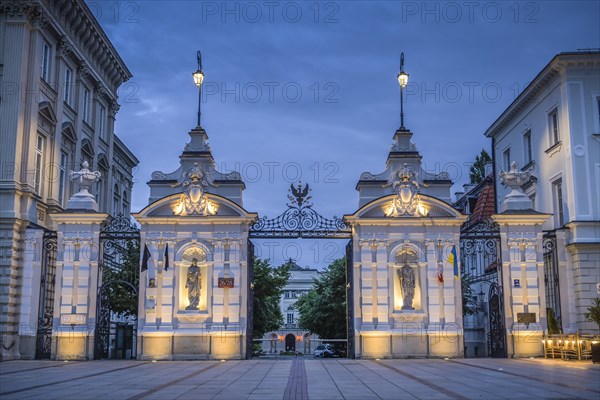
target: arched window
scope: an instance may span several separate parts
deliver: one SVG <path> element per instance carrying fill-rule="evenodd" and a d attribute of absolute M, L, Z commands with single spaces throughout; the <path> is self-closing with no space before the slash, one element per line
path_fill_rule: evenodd
<path fill-rule="evenodd" d="M 128 200 L 127 193 L 126 191 L 123 191 L 122 201 L 122 212 L 125 216 L 126 215 L 129 213 L 129 204 Z"/>
<path fill-rule="evenodd" d="M 113 202 L 112 213 L 113 215 L 117 215 L 119 211 L 120 203 L 120 192 L 117 184 L 114 185 L 113 194 Z"/>

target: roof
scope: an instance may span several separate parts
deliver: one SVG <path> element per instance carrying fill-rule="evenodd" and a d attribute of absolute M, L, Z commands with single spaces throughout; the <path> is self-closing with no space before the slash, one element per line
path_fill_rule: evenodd
<path fill-rule="evenodd" d="M 482 220 L 486 219 L 490 217 L 496 213 L 495 206 L 495 193 L 494 182 L 489 175 L 485 180 L 485 184 L 479 193 L 474 209 L 469 218 L 467 222 L 470 223 L 476 223 Z"/>
<path fill-rule="evenodd" d="M 563 66 L 565 61 L 587 61 L 600 63 L 600 51 L 576 51 L 574 52 L 563 52 L 556 55 L 551 60 L 538 74 L 507 108 L 491 125 L 485 132 L 485 137 L 494 137 L 503 128 L 526 106 L 531 102 L 534 98 L 546 85 L 551 80 L 558 74 Z"/>

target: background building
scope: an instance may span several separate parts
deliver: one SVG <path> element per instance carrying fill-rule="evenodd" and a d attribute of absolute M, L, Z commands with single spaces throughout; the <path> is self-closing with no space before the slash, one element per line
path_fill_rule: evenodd
<path fill-rule="evenodd" d="M 600 152 L 600 51 L 578 51 L 558 54 L 550 61 L 514 101 L 486 131 L 485 135 L 492 139 L 493 155 L 497 171 L 509 169 L 511 162 L 516 161 L 522 170 L 531 170 L 535 178 L 525 189 L 536 211 L 553 215 L 544 225 L 544 259 L 545 307 L 552 310 L 564 333 L 598 333 L 596 324 L 586 321 L 584 315 L 592 300 L 599 295 L 597 286 L 600 282 Z M 501 199 L 510 191 L 496 182 L 497 203 L 501 208 Z"/>
<path fill-rule="evenodd" d="M 7 0 L 0 5 L 0 86 L 3 92 L 0 107 L 0 157 L 2 161 L 0 176 L 0 258 L 0 329 L 2 344 L 1 359 L 30 358 L 36 357 L 36 335 L 38 344 L 51 327 L 53 292 L 39 283 L 52 283 L 55 266 L 54 239 L 56 229 L 49 215 L 63 211 L 75 189 L 68 176 L 70 170 L 79 170 L 82 162 L 87 161 L 91 169 L 100 171 L 102 176 L 94 189 L 100 212 L 129 214 L 133 169 L 138 163 L 137 158 L 114 133 L 115 117 L 118 110 L 117 90 L 121 84 L 131 78 L 130 72 L 83 0 L 71 1 L 55 1 L 45 0 L 17 1 Z M 32 258 L 32 264 L 24 268 L 24 259 Z M 46 355 L 38 351 L 38 358 Z"/>
<path fill-rule="evenodd" d="M 291 275 L 284 289 L 280 301 L 280 306 L 284 321 L 283 325 L 277 331 L 267 333 L 263 339 L 263 350 L 269 353 L 278 353 L 281 351 L 296 351 L 306 354 L 310 354 L 315 346 L 312 345 L 311 340 L 317 340 L 318 336 L 300 328 L 297 323 L 300 317 L 299 311 L 293 307 L 300 296 L 306 293 L 313 288 L 314 282 L 319 276 L 319 270 L 306 267 L 301 267 L 290 259 L 287 264 L 291 264 Z"/>

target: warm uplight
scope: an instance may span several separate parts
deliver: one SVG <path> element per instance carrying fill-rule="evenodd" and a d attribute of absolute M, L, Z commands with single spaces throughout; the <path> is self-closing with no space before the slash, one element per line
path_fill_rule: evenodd
<path fill-rule="evenodd" d="M 423 204 L 421 202 L 418 206 L 418 211 L 421 216 L 428 216 L 429 212 L 428 208 Z"/>
<path fill-rule="evenodd" d="M 210 201 L 209 201 L 207 206 L 208 212 L 210 215 L 214 215 L 217 213 L 218 209 L 218 204 L 214 202 Z"/>
<path fill-rule="evenodd" d="M 225 359 L 221 359 L 220 362 L 225 362 L 226 360 Z"/>
<path fill-rule="evenodd" d="M 193 78 L 196 86 L 199 87 L 202 85 L 204 78 L 204 74 L 199 68 L 197 71 L 193 73 Z"/>
<path fill-rule="evenodd" d="M 401 87 L 401 88 L 405 88 L 407 86 L 409 74 L 408 74 L 403 71 L 401 71 L 397 76 L 398 81 Z"/>
<path fill-rule="evenodd" d="M 177 202 L 171 204 L 171 208 L 172 210 L 175 215 L 181 215 L 182 211 L 183 213 L 184 205 L 183 200 L 181 200 Z"/>
<path fill-rule="evenodd" d="M 299 335 L 296 337 L 297 341 L 301 341 L 302 340 L 302 336 L 300 335 Z"/>

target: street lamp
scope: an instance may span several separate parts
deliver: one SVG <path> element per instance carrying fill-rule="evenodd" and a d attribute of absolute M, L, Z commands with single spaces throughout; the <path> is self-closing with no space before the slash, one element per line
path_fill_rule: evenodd
<path fill-rule="evenodd" d="M 204 74 L 202 70 L 202 64 L 201 53 L 198 49 L 197 53 L 197 57 L 198 67 L 197 71 L 193 73 L 193 77 L 195 85 L 199 88 L 198 113 L 197 128 L 201 128 L 201 88 L 204 78 Z"/>
<path fill-rule="evenodd" d="M 400 86 L 400 97 L 401 111 L 400 115 L 401 119 L 401 124 L 400 129 L 405 129 L 404 126 L 403 100 L 403 89 L 407 86 L 409 74 L 404 72 L 404 54 L 402 51 L 400 59 L 400 71 L 397 76 L 397 79 Z"/>

